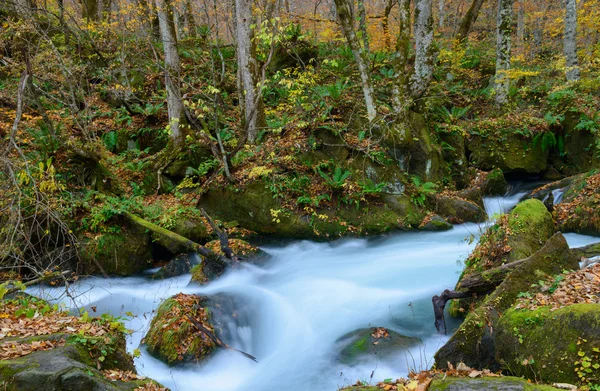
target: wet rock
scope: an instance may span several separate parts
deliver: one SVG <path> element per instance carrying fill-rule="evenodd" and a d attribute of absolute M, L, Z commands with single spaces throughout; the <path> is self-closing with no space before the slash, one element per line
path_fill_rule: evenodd
<path fill-rule="evenodd" d="M 471 378 L 465 377 L 461 378 L 455 377 L 449 377 L 442 380 L 438 379 L 432 381 L 428 388 L 429 391 L 495 391 L 546 391 L 559 390 L 553 387 L 544 385 L 537 385 L 520 378 L 514 377 L 498 377 L 476 378 Z"/>
<path fill-rule="evenodd" d="M 140 382 L 127 383 L 123 382 L 112 382 L 105 378 L 103 374 L 93 367 L 85 363 L 86 357 L 72 344 L 45 351 L 34 352 L 29 355 L 14 359 L 0 361 L 0 375 L 4 383 L 8 385 L 7 390 L 32 391 L 62 391 L 103 390 L 110 391 L 131 390 L 140 387 Z"/>
<path fill-rule="evenodd" d="M 419 228 L 420 229 L 426 231 L 442 231 L 449 230 L 453 228 L 452 224 L 448 223 L 445 219 L 438 215 L 432 215 L 434 216 L 427 217 Z"/>
<path fill-rule="evenodd" d="M 240 261 L 256 264 L 261 264 L 269 259 L 269 255 L 262 250 L 241 239 L 229 239 L 229 245 L 235 255 L 239 257 Z M 225 271 L 222 267 L 204 259 L 202 262 L 197 264 L 191 268 L 192 277 L 191 281 L 201 284 L 205 284 L 217 278 Z M 217 239 L 206 244 L 205 246 L 210 249 L 216 254 L 221 254 L 220 242 Z"/>
<path fill-rule="evenodd" d="M 578 268 L 578 261 L 570 249 L 563 235 L 557 232 L 546 243 L 542 248 L 527 258 L 513 270 L 493 292 L 484 299 L 480 306 L 468 314 L 464 322 L 445 345 L 436 353 L 435 358 L 436 368 L 447 368 L 449 362 L 454 365 L 463 362 L 470 367 L 478 369 L 488 368 L 494 370 L 500 368 L 505 362 L 501 355 L 496 354 L 498 347 L 494 339 L 494 332 L 497 328 L 497 323 L 500 315 L 514 305 L 519 293 L 531 291 L 533 284 L 546 277 L 559 274 L 564 270 L 572 270 Z"/>
<path fill-rule="evenodd" d="M 512 309 L 506 312 L 498 322 L 494 338 L 498 356 L 505 368 L 518 376 L 543 378 L 546 382 L 600 384 L 600 353 L 597 349 L 600 345 L 600 304 L 577 304 L 558 309 L 552 312 L 546 306 L 533 311 L 524 309 Z"/>
<path fill-rule="evenodd" d="M 377 356 L 381 358 L 391 356 L 400 353 L 420 344 L 421 340 L 418 338 L 404 336 L 389 329 L 371 327 L 357 330 L 349 333 L 341 337 L 338 342 L 341 347 L 339 359 L 342 363 L 349 364 L 354 364 L 364 359 Z"/>
<path fill-rule="evenodd" d="M 142 228 L 123 223 L 119 233 L 104 233 L 84 241 L 84 248 L 81 254 L 82 258 L 87 270 L 92 273 L 102 273 L 96 266 L 96 262 L 101 265 L 102 269 L 109 275 L 113 275 L 128 276 L 145 270 L 149 265 L 152 260 L 150 241 L 150 235 Z"/>
<path fill-rule="evenodd" d="M 200 259 L 198 255 L 194 253 L 190 253 L 188 254 L 183 254 L 177 256 L 164 266 L 151 277 L 154 279 L 160 279 L 169 278 L 186 274 L 190 272 L 192 268 L 200 263 Z"/>
<path fill-rule="evenodd" d="M 499 168 L 505 173 L 515 173 L 538 174 L 545 172 L 548 166 L 548 151 L 544 151 L 540 142 L 534 146 L 531 140 L 525 139 L 521 136 L 516 134 L 507 134 L 502 139 L 498 139 L 486 136 L 476 135 L 472 136 L 467 144 L 467 148 L 470 153 L 471 164 L 476 167 L 485 171 L 489 171 L 495 168 Z"/>
<path fill-rule="evenodd" d="M 485 211 L 482 207 L 471 201 L 455 197 L 443 195 L 436 196 L 435 205 L 435 212 L 452 223 L 475 222 L 482 222 L 486 220 L 487 216 Z"/>
<path fill-rule="evenodd" d="M 216 347 L 210 337 L 196 328 L 187 317 L 189 316 L 197 320 L 209 331 L 213 332 L 210 313 L 206 307 L 207 300 L 203 297 L 194 295 L 178 294 L 164 301 L 158 308 L 148 331 L 143 340 L 149 353 L 170 365 L 186 362 L 199 362 L 210 356 Z"/>

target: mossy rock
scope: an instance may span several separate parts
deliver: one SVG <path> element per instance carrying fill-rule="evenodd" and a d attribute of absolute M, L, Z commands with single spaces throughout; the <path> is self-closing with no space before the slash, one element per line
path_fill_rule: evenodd
<path fill-rule="evenodd" d="M 479 369 L 487 368 L 496 370 L 500 367 L 496 353 L 496 346 L 493 335 L 499 315 L 513 306 L 520 292 L 531 291 L 533 285 L 540 280 L 560 273 L 564 270 L 574 269 L 578 267 L 578 261 L 571 251 L 563 235 L 557 232 L 541 249 L 526 259 L 514 269 L 492 293 L 483 300 L 482 304 L 469 314 L 463 323 L 446 344 L 434 355 L 437 368 L 446 368 L 448 362 L 455 365 L 462 362 L 471 367 Z"/>
<path fill-rule="evenodd" d="M 108 380 L 96 367 L 90 360 L 90 352 L 77 344 L 68 344 L 63 346 L 43 351 L 37 351 L 22 357 L 0 361 L 0 379 L 6 391 L 69 391 L 92 390 L 121 391 L 132 391 L 153 381 L 149 380 L 138 380 L 129 382 Z M 119 355 L 128 356 L 127 365 L 123 366 L 123 362 L 117 359 L 117 363 L 111 368 L 135 372 L 131 357 L 124 351 L 124 341 L 122 346 L 112 346 L 116 351 L 120 351 Z M 52 335 L 42 337 L 51 340 Z M 111 356 L 104 361 L 116 359 Z"/>
<path fill-rule="evenodd" d="M 566 232 L 574 232 L 596 236 L 600 236 L 600 173 L 595 172 L 591 172 L 585 175 L 580 176 L 575 180 L 565 189 L 562 201 L 554 207 L 554 215 L 556 216 L 558 224 L 560 230 Z"/>
<path fill-rule="evenodd" d="M 466 155 L 465 138 L 459 133 L 452 132 L 450 133 L 440 132 L 439 135 L 442 148 L 442 154 L 443 158 L 449 167 L 450 175 L 457 188 L 461 189 L 467 186 L 469 182 L 468 177 L 468 160 Z"/>
<path fill-rule="evenodd" d="M 267 253 L 245 241 L 240 239 L 229 239 L 229 245 L 235 255 L 239 257 L 241 261 L 259 264 L 264 262 L 270 257 Z M 201 263 L 196 265 L 191 268 L 191 272 L 192 276 L 191 281 L 201 284 L 205 284 L 219 277 L 225 270 L 205 259 Z M 205 246 L 210 249 L 216 254 L 221 254 L 220 242 L 217 239 L 206 244 Z"/>
<path fill-rule="evenodd" d="M 390 128 L 381 130 L 382 142 L 388 152 L 395 160 L 400 168 L 404 169 L 412 175 L 416 175 L 424 182 L 436 182 L 442 179 L 444 175 L 444 161 L 442 155 L 440 146 L 432 139 L 428 123 L 422 114 L 411 111 L 409 111 L 406 120 L 394 123 Z"/>
<path fill-rule="evenodd" d="M 429 391 L 518 391 L 554 391 L 559 389 L 550 386 L 534 384 L 526 380 L 515 377 L 488 377 L 480 378 L 458 377 L 447 377 L 444 379 L 436 379 L 431 382 L 428 388 Z"/>
<path fill-rule="evenodd" d="M 452 224 L 448 223 L 445 219 L 438 215 L 434 215 L 426 217 L 419 227 L 420 230 L 427 231 L 444 231 L 449 230 L 453 228 Z"/>
<path fill-rule="evenodd" d="M 385 204 L 399 216 L 401 220 L 401 229 L 409 229 L 418 227 L 426 216 L 427 213 L 421 208 L 415 205 L 415 204 L 407 194 L 400 195 L 386 194 L 382 194 L 381 197 Z"/>
<path fill-rule="evenodd" d="M 520 135 L 507 133 L 501 138 L 497 138 L 493 136 L 472 135 L 467 144 L 467 148 L 470 153 L 470 161 L 473 166 L 485 171 L 489 171 L 497 168 L 501 169 L 504 173 L 540 174 L 548 169 L 548 152 L 542 149 L 541 143 L 537 143 L 534 147 L 532 139 L 524 138 Z"/>
<path fill-rule="evenodd" d="M 152 261 L 152 257 L 150 243 L 150 235 L 143 229 L 136 226 L 122 225 L 120 233 L 104 233 L 84 241 L 85 245 L 81 255 L 88 272 L 97 273 L 102 273 L 96 266 L 96 261 L 108 275 L 113 275 L 128 276 L 142 271 L 148 268 Z"/>
<path fill-rule="evenodd" d="M 488 228 L 481 237 L 477 246 L 466 261 L 467 266 L 463 274 L 486 270 L 507 263 L 528 257 L 541 248 L 556 231 L 552 216 L 542 202 L 533 198 L 520 203 L 504 218 L 500 218 L 498 222 Z"/>
<path fill-rule="evenodd" d="M 383 358 L 392 356 L 398 354 L 422 343 L 419 338 L 404 336 L 391 330 L 379 328 L 371 327 L 372 328 L 359 329 L 344 335 L 337 342 L 342 346 L 339 357 L 340 361 L 345 364 L 352 365 L 370 357 L 378 357 Z M 384 336 L 377 335 L 384 330 Z"/>
<path fill-rule="evenodd" d="M 143 340 L 149 353 L 170 365 L 183 362 L 199 362 L 210 356 L 216 347 L 215 343 L 205 334 L 197 329 L 189 320 L 188 316 L 194 318 L 210 331 L 213 331 L 210 313 L 205 306 L 206 298 L 194 295 L 179 294 L 164 301 L 158 308 L 147 333 Z"/>
<path fill-rule="evenodd" d="M 204 208 L 213 218 L 217 218 L 223 221 L 229 221 L 236 220 L 240 226 L 260 234 L 294 238 L 314 238 L 315 235 L 308 219 L 282 207 L 279 201 L 274 198 L 265 181 L 257 180 L 250 183 L 243 188 L 223 187 L 212 189 L 200 199 L 199 206 Z M 275 219 L 273 213 L 278 213 Z"/>
<path fill-rule="evenodd" d="M 182 254 L 177 256 L 153 274 L 152 279 L 160 279 L 169 278 L 186 274 L 190 272 L 192 268 L 198 265 L 200 261 L 199 255 L 193 254 Z"/>
<path fill-rule="evenodd" d="M 498 322 L 495 338 L 499 358 L 504 369 L 516 375 L 532 379 L 536 378 L 551 382 L 578 384 L 600 384 L 600 312 L 600 304 L 575 304 L 551 312 L 548 307 L 542 307 L 536 310 L 512 309 L 506 312 Z"/>
<path fill-rule="evenodd" d="M 482 222 L 487 219 L 487 215 L 483 207 L 475 203 L 475 202 L 460 198 L 443 195 L 440 195 L 435 198 L 435 212 L 449 221 L 453 223 L 474 222 Z"/>

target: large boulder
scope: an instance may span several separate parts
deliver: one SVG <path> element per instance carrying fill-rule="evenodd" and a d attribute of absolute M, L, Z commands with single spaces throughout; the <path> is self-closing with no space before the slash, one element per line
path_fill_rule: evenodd
<path fill-rule="evenodd" d="M 435 363 L 438 368 L 446 368 L 449 363 L 457 365 L 460 361 L 473 368 L 483 368 L 498 369 L 501 365 L 497 358 L 496 347 L 493 333 L 497 328 L 496 324 L 500 315 L 514 304 L 520 293 L 530 290 L 532 284 L 536 284 L 540 280 L 560 273 L 564 270 L 572 270 L 578 268 L 578 261 L 571 251 L 564 237 L 559 233 L 555 233 L 541 249 L 525 259 L 514 268 L 490 295 L 483 300 L 482 304 L 468 315 L 463 323 L 446 344 L 435 354 Z"/>
<path fill-rule="evenodd" d="M 196 328 L 189 318 L 190 317 L 204 326 L 209 332 L 213 332 L 214 328 L 211 323 L 211 316 L 209 310 L 205 307 L 207 300 L 202 297 L 194 295 L 179 294 L 164 301 L 158 308 L 147 333 L 143 340 L 149 353 L 170 365 L 183 362 L 199 362 L 210 356 L 217 346 L 210 337 Z"/>
<path fill-rule="evenodd" d="M 269 255 L 257 247 L 241 239 L 229 239 L 229 246 L 237 257 L 244 262 L 257 263 L 261 263 L 265 261 L 269 258 Z M 192 277 L 191 281 L 201 284 L 205 284 L 219 277 L 225 270 L 223 267 L 205 258 L 201 262 L 195 265 L 191 269 Z M 220 241 L 215 240 L 204 245 L 216 254 L 221 254 Z"/>
<path fill-rule="evenodd" d="M 494 338 L 498 356 L 503 368 L 518 376 L 543 379 L 548 382 L 594 384 L 600 384 L 600 308 L 600 304 L 577 304 L 551 311 L 550 307 L 542 307 L 536 310 L 520 309 L 512 309 L 503 314 L 497 323 Z"/>
<path fill-rule="evenodd" d="M 123 223 L 119 233 L 107 232 L 83 240 L 84 247 L 81 253 L 82 258 L 88 272 L 100 273 L 103 271 L 109 275 L 113 275 L 128 276 L 143 271 L 150 265 L 152 258 L 149 233 L 140 227 Z"/>
<path fill-rule="evenodd" d="M 355 364 L 360 361 L 375 356 L 382 358 L 398 354 L 422 343 L 419 338 L 404 336 L 392 330 L 379 327 L 370 327 L 372 328 L 358 329 L 343 336 L 337 341 L 341 347 L 339 359 L 342 363 L 349 364 Z"/>
<path fill-rule="evenodd" d="M 3 390 L 16 391 L 59 391 L 104 390 L 110 391 L 133 390 L 143 386 L 151 381 L 137 376 L 132 357 L 126 351 L 124 327 L 120 322 L 110 318 L 91 318 L 86 312 L 81 318 L 61 311 L 44 301 L 25 294 L 19 294 L 17 299 L 6 299 L 0 302 L 0 311 L 3 315 L 0 321 L 0 382 Z"/>
<path fill-rule="evenodd" d="M 472 135 L 467 144 L 467 148 L 470 153 L 470 161 L 472 165 L 482 170 L 487 171 L 497 168 L 501 169 L 505 173 L 541 174 L 548 169 L 548 151 L 543 151 L 541 143 L 534 144 L 531 139 L 527 139 L 515 133 L 508 133 L 501 138 L 498 138 L 493 135 Z"/>
<path fill-rule="evenodd" d="M 555 391 L 559 389 L 550 386 L 534 384 L 527 380 L 515 377 L 489 377 L 481 378 L 459 377 L 448 377 L 444 379 L 437 379 L 432 381 L 428 388 L 429 391 Z M 545 377 L 544 381 L 549 381 Z"/>
<path fill-rule="evenodd" d="M 37 351 L 22 357 L 0 361 L 0 378 L 5 390 L 10 391 L 79 391 L 83 390 L 122 391 L 133 391 L 149 381 L 135 380 L 128 382 L 106 378 L 105 373 L 99 371 L 96 367 L 91 365 L 89 355 L 74 345 L 66 345 L 43 351 Z"/>
<path fill-rule="evenodd" d="M 566 232 L 574 232 L 592 235 L 600 236 L 600 173 L 591 172 L 589 174 L 576 177 L 564 190 L 561 202 L 554 206 L 554 213 L 560 230 Z"/>
<path fill-rule="evenodd" d="M 472 201 L 454 196 L 442 195 L 438 195 L 435 200 L 435 212 L 449 221 L 453 223 L 474 222 L 482 222 L 487 219 L 487 215 L 483 207 Z"/>

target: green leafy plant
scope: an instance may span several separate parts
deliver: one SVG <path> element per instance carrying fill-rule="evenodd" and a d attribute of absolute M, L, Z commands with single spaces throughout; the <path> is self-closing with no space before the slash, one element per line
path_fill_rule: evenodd
<path fill-rule="evenodd" d="M 359 182 L 359 185 L 363 194 L 377 194 L 382 192 L 385 187 L 384 183 L 375 184 L 370 178 L 367 178 L 363 181 Z"/>
<path fill-rule="evenodd" d="M 323 178 L 330 187 L 334 189 L 339 189 L 343 187 L 345 183 L 347 178 L 351 175 L 350 171 L 337 166 L 331 176 L 330 175 L 322 171 L 320 167 L 317 167 L 317 171 L 319 175 Z"/>
<path fill-rule="evenodd" d="M 423 207 L 425 203 L 427 196 L 435 192 L 437 187 L 436 183 L 428 182 L 422 182 L 420 178 L 414 175 L 411 180 L 415 188 L 415 192 L 412 197 L 411 200 L 414 204 Z"/>

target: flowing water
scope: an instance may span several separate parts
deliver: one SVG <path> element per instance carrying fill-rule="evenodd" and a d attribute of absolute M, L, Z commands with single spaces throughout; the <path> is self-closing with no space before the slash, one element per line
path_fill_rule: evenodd
<path fill-rule="evenodd" d="M 219 351 L 204 364 L 170 367 L 151 357 L 142 347 L 142 356 L 136 359 L 136 366 L 140 374 L 153 378 L 174 390 L 230 391 L 235 390 L 269 391 L 273 390 L 316 391 L 332 391 L 360 380 L 368 382 L 405 376 L 410 369 L 427 369 L 431 364 L 435 352 L 448 338 L 436 334 L 430 297 L 447 288 L 453 288 L 462 268 L 462 262 L 476 243 L 466 239 L 480 233 L 482 228 L 475 224 L 462 224 L 447 232 L 400 233 L 371 239 L 347 239 L 330 243 L 296 242 L 281 246 L 262 247 L 272 258 L 262 267 L 248 266 L 225 275 L 204 287 L 189 285 L 189 274 L 157 282 L 143 276 L 104 279 L 88 278 L 73 285 L 75 300 L 64 297 L 64 289 L 42 287 L 30 288 L 29 293 L 63 303 L 72 308 L 96 308 L 99 313 L 107 312 L 117 316 L 130 312 L 136 316 L 126 322 L 126 327 L 135 331 L 128 339 L 128 351 L 137 348 L 151 321 L 152 313 L 164 299 L 181 292 L 211 295 L 221 294 L 234 299 L 237 316 L 224 320 L 228 328 L 225 343 L 258 357 L 258 364 L 235 352 Z M 420 337 L 423 345 L 385 360 L 376 357 L 353 366 L 342 365 L 336 358 L 340 348 L 335 342 L 346 333 L 369 326 L 382 326 L 406 335 Z M 523 192 L 506 197 L 485 199 L 485 205 L 490 216 L 508 210 L 517 203 Z M 577 246 L 593 242 L 593 238 L 569 234 L 567 239 Z"/>

